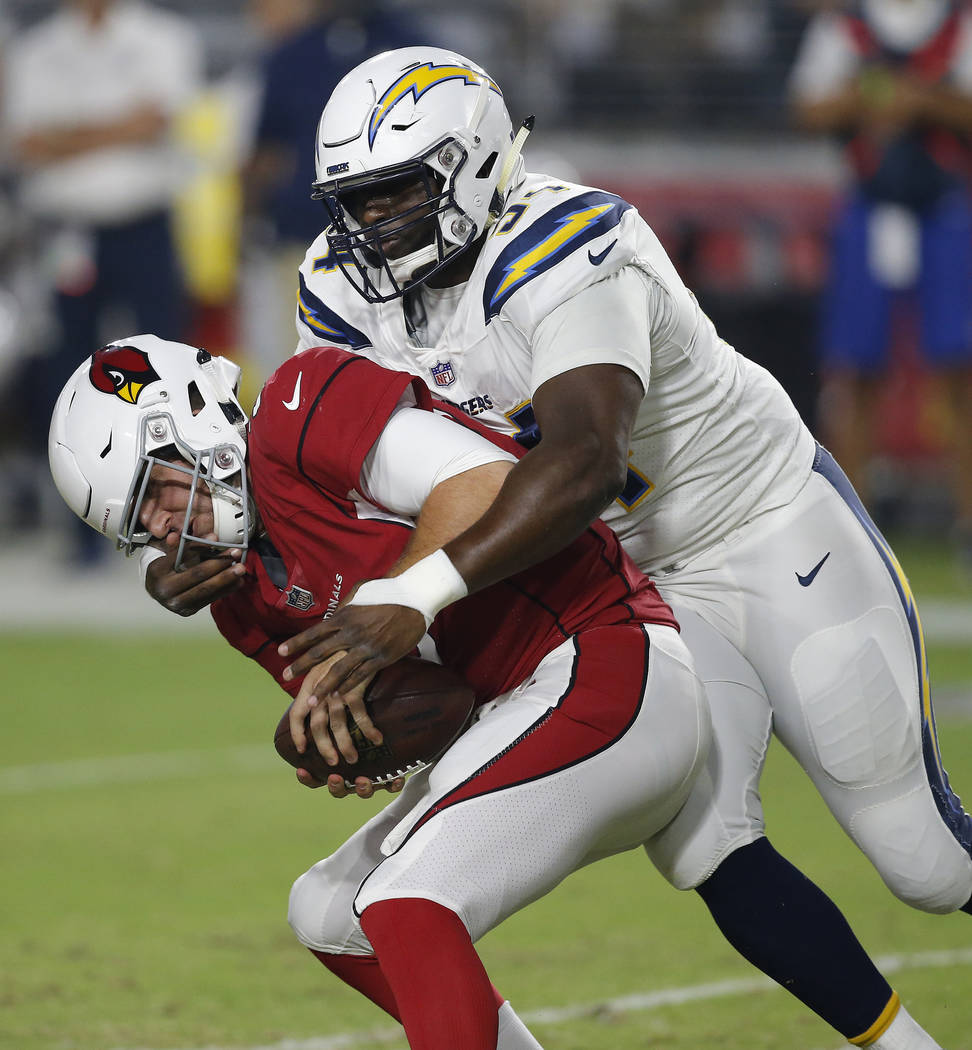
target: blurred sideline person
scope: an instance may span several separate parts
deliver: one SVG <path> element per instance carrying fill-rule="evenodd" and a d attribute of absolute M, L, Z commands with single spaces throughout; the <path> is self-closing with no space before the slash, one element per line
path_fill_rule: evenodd
<path fill-rule="evenodd" d="M 99 330 L 109 310 L 126 310 L 134 327 L 175 337 L 184 324 L 182 279 L 170 227 L 172 202 L 183 178 L 179 154 L 169 139 L 169 127 L 176 113 L 195 96 L 202 80 L 202 43 L 192 22 L 138 0 L 63 0 L 58 11 L 14 39 L 9 49 L 4 99 L 5 126 L 18 175 L 20 203 L 37 224 L 52 284 L 59 330 L 49 365 L 33 376 L 27 389 L 40 399 L 32 413 L 37 453 L 44 447 L 43 427 L 57 393 L 57 377 L 75 366 L 82 352 L 104 340 Z M 101 551 L 81 529 L 82 557 L 94 557 Z"/>
<path fill-rule="evenodd" d="M 441 549 L 471 592 L 555 554 L 601 514 L 673 608 L 709 695 L 715 736 L 706 772 L 680 816 L 650 846 L 651 857 L 675 887 L 696 889 L 732 945 L 854 1043 L 884 1050 L 938 1046 L 905 1011 L 830 899 L 775 851 L 766 836 L 758 783 L 772 732 L 800 762 L 838 820 L 899 899 L 933 913 L 972 909 L 972 824 L 948 784 L 939 753 L 917 612 L 904 575 L 834 460 L 816 443 L 776 380 L 721 341 L 636 209 L 615 195 L 525 171 L 519 153 L 529 122 L 514 136 L 499 85 L 462 55 L 418 47 L 378 57 L 344 78 L 323 110 L 318 134 L 316 194 L 328 209 L 332 224 L 311 246 L 299 273 L 299 348 L 327 341 L 396 370 L 410 371 L 473 418 L 529 447 L 482 518 Z M 374 586 L 371 606 L 348 606 L 280 648 L 295 679 L 338 651 L 346 652 L 313 687 L 317 696 L 350 689 L 415 646 L 425 629 L 417 606 L 444 608 L 459 595 L 429 573 L 396 587 Z M 185 615 L 238 582 L 219 559 L 180 573 L 161 558 L 147 569 L 147 589 L 163 605 Z"/>
<path fill-rule="evenodd" d="M 831 133 L 845 143 L 854 184 L 834 227 L 830 281 L 823 303 L 822 353 L 831 375 L 824 421 L 837 458 L 868 503 L 867 466 L 873 453 L 879 385 L 888 368 L 894 305 L 902 292 L 914 293 L 920 313 L 919 344 L 927 365 L 942 378 L 950 409 L 950 482 L 954 499 L 955 537 L 960 555 L 972 569 L 972 200 L 969 188 L 972 122 L 972 13 L 952 0 L 864 0 L 846 10 L 819 14 L 808 26 L 791 77 L 791 95 L 797 119 L 807 130 Z"/>
<path fill-rule="evenodd" d="M 474 722 L 433 766 L 411 775 L 397 799 L 293 884 L 288 917 L 300 941 L 332 971 L 402 1022 L 412 1050 L 528 1050 L 539 1046 L 491 985 L 472 942 L 581 866 L 648 841 L 678 812 L 703 764 L 710 726 L 705 697 L 672 614 L 606 526 L 597 521 L 551 559 L 429 615 L 424 646 L 473 685 L 479 709 Z M 82 519 L 129 550 L 144 543 L 174 544 L 178 562 L 195 543 L 248 549 L 242 588 L 212 604 L 213 619 L 229 642 L 263 665 L 292 696 L 291 731 L 303 743 L 306 714 L 322 754 L 357 758 L 343 715 L 309 701 L 324 666 L 300 685 L 285 678 L 277 643 L 319 618 L 368 579 L 350 602 L 366 601 L 369 586 L 398 585 L 440 563 L 465 590 L 438 547 L 485 512 L 515 462 L 516 444 L 438 406 L 420 381 L 335 348 L 314 348 L 285 362 L 264 386 L 248 428 L 234 390 L 240 371 L 227 361 L 184 345 L 140 335 L 99 350 L 76 370 L 57 402 L 50 431 L 50 461 L 57 488 Z M 358 689 L 347 707 L 374 744 L 381 742 Z"/>
<path fill-rule="evenodd" d="M 264 369 L 264 380 L 282 359 L 281 332 L 293 322 L 293 275 L 309 244 L 322 230 L 326 217 L 309 196 L 307 188 L 314 180 L 314 133 L 323 103 L 343 76 L 369 56 L 414 42 L 402 15 L 380 3 L 350 3 L 346 0 L 249 0 L 248 12 L 267 44 L 260 68 L 261 91 L 252 151 L 243 168 L 242 177 L 247 216 L 244 285 L 241 301 L 249 345 Z"/>

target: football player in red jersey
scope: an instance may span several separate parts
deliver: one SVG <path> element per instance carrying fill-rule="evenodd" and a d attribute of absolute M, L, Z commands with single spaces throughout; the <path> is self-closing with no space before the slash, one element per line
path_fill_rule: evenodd
<path fill-rule="evenodd" d="M 585 863 L 652 841 L 678 813 L 703 766 L 709 738 L 709 713 L 701 685 L 670 610 L 606 526 L 597 521 L 553 558 L 472 592 L 440 549 L 489 507 L 518 455 L 517 445 L 434 400 L 421 381 L 333 347 L 310 349 L 282 364 L 263 388 L 248 428 L 233 389 L 234 365 L 190 347 L 140 335 L 99 351 L 75 372 L 56 405 L 50 436 L 51 472 L 74 512 L 129 552 L 147 543 L 172 544 L 177 564 L 195 547 L 246 551 L 239 589 L 214 603 L 211 612 L 226 640 L 266 668 L 295 699 L 292 727 L 298 737 L 307 713 L 321 753 L 356 757 L 345 722 L 345 704 L 368 737 L 379 743 L 380 734 L 367 718 L 360 692 L 317 702 L 313 690 L 327 665 L 300 682 L 286 675 L 278 644 L 346 602 L 368 604 L 397 590 L 416 597 L 427 631 L 419 650 L 460 673 L 476 691 L 477 708 L 473 723 L 435 764 L 411 776 L 398 796 L 341 847 L 297 879 L 291 892 L 289 918 L 298 938 L 331 970 L 400 1020 L 415 1050 L 529 1050 L 538 1044 L 491 985 L 472 943 Z M 452 597 L 441 611 L 422 589 L 429 580 Z"/>

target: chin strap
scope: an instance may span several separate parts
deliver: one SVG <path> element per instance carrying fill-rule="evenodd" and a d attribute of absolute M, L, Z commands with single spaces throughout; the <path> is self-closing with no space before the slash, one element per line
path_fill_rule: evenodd
<path fill-rule="evenodd" d="M 415 275 L 419 270 L 439 262 L 440 258 L 438 247 L 438 239 L 432 241 L 432 243 L 398 259 L 385 259 L 392 276 L 399 285 L 403 286 L 413 281 Z"/>
<path fill-rule="evenodd" d="M 517 163 L 520 159 L 521 152 L 527 138 L 534 128 L 535 122 L 535 115 L 530 115 L 524 119 L 512 142 L 511 146 L 504 160 L 497 183 L 494 198 L 494 204 L 489 213 L 485 224 L 487 229 L 498 220 L 504 209 L 507 189 L 509 182 Z"/>

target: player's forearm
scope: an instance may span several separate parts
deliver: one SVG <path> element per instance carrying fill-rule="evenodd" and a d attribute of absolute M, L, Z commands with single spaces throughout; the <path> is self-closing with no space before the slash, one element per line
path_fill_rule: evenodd
<path fill-rule="evenodd" d="M 487 510 L 498 495 L 513 465 L 507 461 L 496 461 L 459 474 L 435 486 L 425 501 L 416 522 L 415 530 L 405 550 L 387 575 L 396 576 L 420 560 L 459 536 L 476 523 Z"/>
<path fill-rule="evenodd" d="M 624 463 L 616 465 L 596 441 L 575 443 L 571 449 L 560 449 L 542 443 L 516 464 L 483 516 L 443 547 L 471 593 L 515 574 L 558 553 L 581 534 L 621 490 L 624 482 Z"/>
<path fill-rule="evenodd" d="M 137 108 L 119 119 L 107 122 L 49 127 L 23 135 L 17 142 L 16 151 L 23 162 L 37 165 L 63 160 L 99 149 L 120 145 L 154 141 L 165 129 L 167 120 L 162 111 L 153 104 Z"/>
<path fill-rule="evenodd" d="M 866 118 L 866 111 L 856 87 L 848 87 L 830 96 L 813 102 L 797 101 L 793 107 L 796 121 L 804 130 L 821 133 L 834 133 L 853 130 Z"/>
<path fill-rule="evenodd" d="M 972 132 L 972 97 L 944 86 L 933 86 L 927 88 L 923 94 L 920 115 L 925 123 L 943 126 L 953 131 L 964 133 Z"/>

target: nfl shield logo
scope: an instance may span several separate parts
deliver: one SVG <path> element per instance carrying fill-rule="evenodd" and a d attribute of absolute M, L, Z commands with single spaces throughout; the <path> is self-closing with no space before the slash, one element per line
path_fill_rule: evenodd
<path fill-rule="evenodd" d="M 288 590 L 286 605 L 302 611 L 309 609 L 313 605 L 314 601 L 312 593 L 295 585 Z"/>
<path fill-rule="evenodd" d="M 447 387 L 454 383 L 456 378 L 450 361 L 440 362 L 431 367 L 430 371 L 436 385 L 440 387 Z"/>

